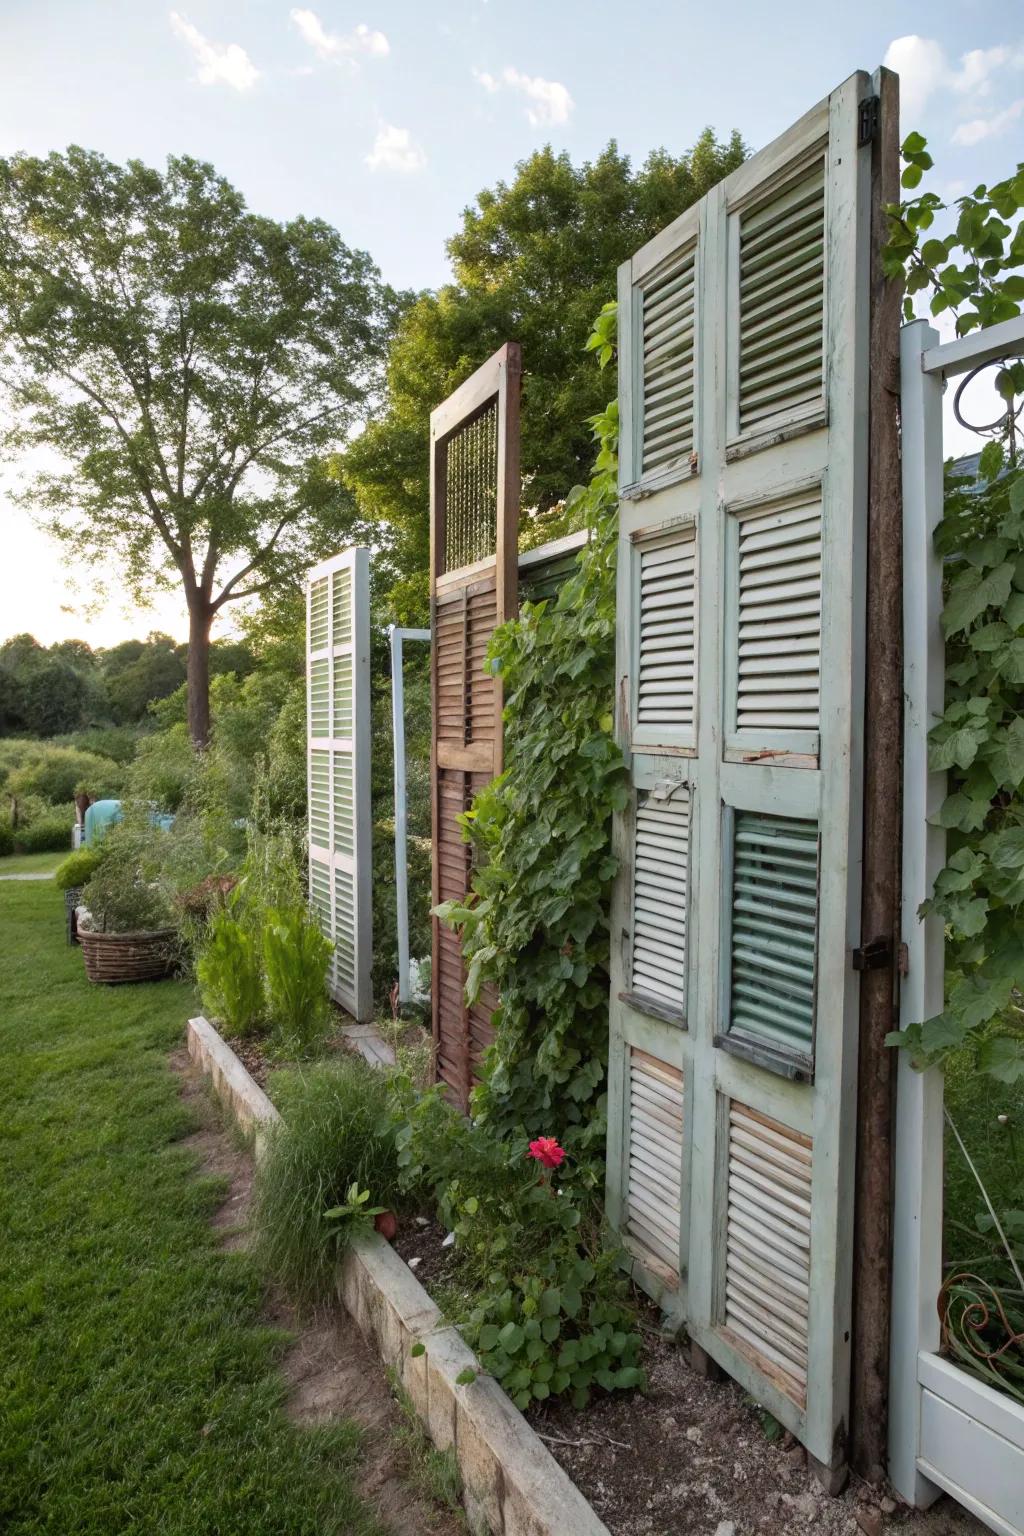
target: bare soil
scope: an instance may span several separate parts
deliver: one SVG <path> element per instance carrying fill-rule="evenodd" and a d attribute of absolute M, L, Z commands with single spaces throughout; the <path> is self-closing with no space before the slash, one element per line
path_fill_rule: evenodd
<path fill-rule="evenodd" d="M 598 1394 L 582 1413 L 564 1401 L 552 1400 L 527 1413 L 531 1424 L 615 1536 L 807 1536 L 891 1536 L 985 1536 L 985 1527 L 946 1497 L 927 1512 L 913 1512 L 898 1503 L 889 1490 L 878 1490 L 854 1480 L 839 1498 L 829 1497 L 809 1473 L 803 1448 L 770 1419 L 763 1418 L 736 1382 L 708 1380 L 691 1369 L 686 1348 L 660 1332 L 658 1311 L 638 1294 L 649 1384 L 647 1393 Z M 413 1271 L 428 1291 L 453 1285 L 451 1250 L 440 1247 L 445 1231 L 435 1220 L 423 1226 L 404 1221 L 393 1245 L 404 1259 L 420 1258 Z"/>
<path fill-rule="evenodd" d="M 410 1476 L 410 1458 L 396 1437 L 402 1419 L 380 1361 L 369 1349 L 351 1320 L 341 1307 L 321 1310 L 310 1316 L 300 1316 L 281 1292 L 270 1290 L 266 1305 L 267 1320 L 293 1337 L 280 1365 L 288 1387 L 286 1411 L 296 1423 L 315 1426 L 338 1418 L 356 1422 L 363 1431 L 358 1489 L 392 1536 L 465 1536 L 466 1526 L 461 1514 L 434 1503 Z M 185 1141 L 198 1154 L 202 1172 L 223 1178 L 228 1193 L 212 1219 L 225 1247 L 244 1247 L 247 1241 L 246 1225 L 251 1204 L 253 1168 L 251 1155 L 224 1125 L 206 1089 L 205 1080 L 182 1049 L 174 1053 L 171 1063 L 182 1079 L 182 1095 L 195 1113 L 201 1127 Z"/>

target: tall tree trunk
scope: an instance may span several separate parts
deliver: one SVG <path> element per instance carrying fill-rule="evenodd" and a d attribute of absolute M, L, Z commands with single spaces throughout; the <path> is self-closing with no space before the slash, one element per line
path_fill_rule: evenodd
<path fill-rule="evenodd" d="M 214 612 L 208 601 L 200 593 L 191 596 L 189 603 L 190 620 L 187 665 L 187 709 L 189 734 L 195 749 L 202 750 L 208 745 L 210 729 L 209 684 L 210 634 Z"/>

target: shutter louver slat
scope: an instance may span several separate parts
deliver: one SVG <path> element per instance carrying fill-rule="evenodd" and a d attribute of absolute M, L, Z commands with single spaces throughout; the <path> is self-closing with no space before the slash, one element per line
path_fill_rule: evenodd
<path fill-rule="evenodd" d="M 683 1137 L 683 1072 L 634 1047 L 629 1057 L 629 1121 L 626 1184 L 626 1229 L 639 1247 L 668 1267 L 672 1276 L 679 1276 L 679 1256 L 681 1168 Z"/>
<path fill-rule="evenodd" d="M 639 547 L 639 625 L 637 699 L 637 725 L 645 731 L 694 729 L 694 701 L 696 540 L 693 527 L 670 540 Z"/>
<path fill-rule="evenodd" d="M 309 641 L 311 652 L 325 648 L 328 643 L 328 579 L 324 577 L 312 582 L 309 592 Z"/>
<path fill-rule="evenodd" d="M 824 166 L 819 164 L 810 175 L 768 203 L 740 216 L 740 244 L 739 281 L 740 319 L 739 426 L 742 433 L 758 427 L 777 415 L 819 400 L 823 393 L 825 274 L 824 222 L 825 214 Z"/>
<path fill-rule="evenodd" d="M 310 841 L 314 846 L 324 849 L 330 849 L 329 753 L 324 750 L 313 750 L 310 755 Z"/>
<path fill-rule="evenodd" d="M 334 779 L 333 816 L 334 850 L 351 856 L 354 852 L 354 842 L 355 810 L 353 790 L 353 762 L 350 754 L 339 752 L 334 754 Z"/>
<path fill-rule="evenodd" d="M 736 698 L 736 727 L 743 731 L 818 730 L 820 709 L 821 561 L 822 520 L 820 502 L 743 517 L 739 523 L 739 578 Z"/>
<path fill-rule="evenodd" d="M 802 1405 L 806 1394 L 809 1299 L 812 1148 L 810 1140 L 734 1101 L 730 1104 L 724 1326 L 772 1368 L 768 1371 L 794 1401 Z"/>
<path fill-rule="evenodd" d="M 347 991 L 353 991 L 355 986 L 356 964 L 356 931 L 354 885 L 352 874 L 347 870 L 336 866 L 334 873 L 335 905 L 333 941 L 336 948 L 333 961 L 336 984 Z"/>
<path fill-rule="evenodd" d="M 696 245 L 692 246 L 659 275 L 648 281 L 642 291 L 643 331 L 643 411 L 642 474 L 663 473 L 688 465 L 693 450 Z"/>
<path fill-rule="evenodd" d="M 341 568 L 332 574 L 333 632 L 335 645 L 348 642 L 352 632 L 352 574 L 349 568 Z"/>
<path fill-rule="evenodd" d="M 336 655 L 334 659 L 333 702 L 333 725 L 332 736 L 336 738 L 351 738 L 353 731 L 353 678 L 352 655 L 348 654 Z"/>
<path fill-rule="evenodd" d="M 738 811 L 735 816 L 731 924 L 731 983 L 730 1034 L 738 1032 L 805 1058 L 813 1055 L 818 867 L 818 831 L 816 823 Z"/>
<path fill-rule="evenodd" d="M 310 661 L 310 683 L 309 702 L 310 734 L 316 737 L 326 737 L 330 734 L 329 725 L 329 662 L 327 656 Z"/>
<path fill-rule="evenodd" d="M 671 799 L 657 800 L 650 794 L 638 797 L 634 846 L 633 933 L 631 987 L 640 1000 L 646 996 L 681 1013 L 685 1012 L 686 988 L 685 972 L 690 800 L 686 788 L 678 788 Z"/>

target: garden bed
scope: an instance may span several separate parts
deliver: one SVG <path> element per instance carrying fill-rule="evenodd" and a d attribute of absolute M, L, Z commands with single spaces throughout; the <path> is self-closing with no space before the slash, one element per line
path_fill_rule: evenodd
<path fill-rule="evenodd" d="M 661 1332 L 659 1311 L 639 1291 L 636 1296 L 645 1343 L 642 1362 L 650 1379 L 647 1393 L 595 1394 L 586 1410 L 575 1410 L 566 1399 L 551 1399 L 526 1411 L 526 1419 L 614 1536 L 747 1536 L 755 1531 L 787 1536 L 811 1531 L 822 1536 L 877 1536 L 898 1530 L 912 1536 L 979 1536 L 984 1527 L 947 1499 L 928 1512 L 914 1512 L 854 1479 L 840 1498 L 829 1497 L 808 1472 L 804 1448 L 753 1403 L 734 1381 L 711 1381 L 692 1370 L 684 1347 Z M 451 1247 L 444 1247 L 445 1230 L 435 1220 L 403 1220 L 392 1247 L 407 1263 L 411 1262 L 417 1279 L 444 1311 L 457 1285 Z"/>
<path fill-rule="evenodd" d="M 392 1246 L 373 1232 L 357 1239 L 341 1263 L 339 1293 L 361 1329 L 398 1373 L 437 1446 L 455 1446 L 468 1485 L 474 1529 L 517 1530 L 515 1510 L 553 1488 L 553 1516 L 522 1528 L 562 1533 L 604 1529 L 617 1536 L 736 1536 L 757 1532 L 794 1536 L 811 1531 L 827 1536 L 880 1536 L 900 1530 L 915 1536 L 973 1536 L 983 1530 L 970 1515 L 945 1499 L 930 1511 L 913 1513 L 855 1480 L 840 1498 L 829 1498 L 807 1471 L 805 1451 L 731 1381 L 711 1381 L 691 1370 L 684 1348 L 661 1332 L 659 1313 L 638 1294 L 648 1391 L 595 1394 L 587 1408 L 575 1411 L 565 1399 L 552 1399 L 519 1414 L 494 1380 L 481 1372 L 471 1384 L 458 1379 L 478 1362 L 444 1315 L 458 1299 L 459 1282 L 443 1226 L 426 1214 L 403 1219 Z M 576 1515 L 590 1524 L 566 1524 L 565 1489 L 582 1494 Z M 552 1460 L 572 1483 L 558 1482 Z M 411 1352 L 419 1340 L 426 1346 L 418 1359 Z"/>

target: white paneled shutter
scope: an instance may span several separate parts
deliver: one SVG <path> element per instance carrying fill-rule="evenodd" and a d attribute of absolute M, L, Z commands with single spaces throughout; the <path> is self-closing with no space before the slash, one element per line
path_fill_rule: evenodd
<path fill-rule="evenodd" d="M 372 1019 L 372 926 L 371 893 L 372 867 L 370 785 L 370 690 L 369 551 L 356 548 L 320 563 L 307 574 L 307 644 L 309 900 L 320 926 L 334 946 L 328 985 L 334 999 L 358 1020 Z"/>
<path fill-rule="evenodd" d="M 620 863 L 614 898 L 609 1106 L 609 1208 L 639 1280 L 696 1342 L 796 1434 L 826 1469 L 843 1464 L 848 1406 L 858 987 L 850 956 L 858 934 L 867 450 L 868 230 L 872 148 L 859 142 L 859 105 L 873 93 L 870 77 L 859 73 L 657 236 L 620 269 L 620 519 L 617 728 L 631 767 L 632 797 L 614 832 Z"/>

